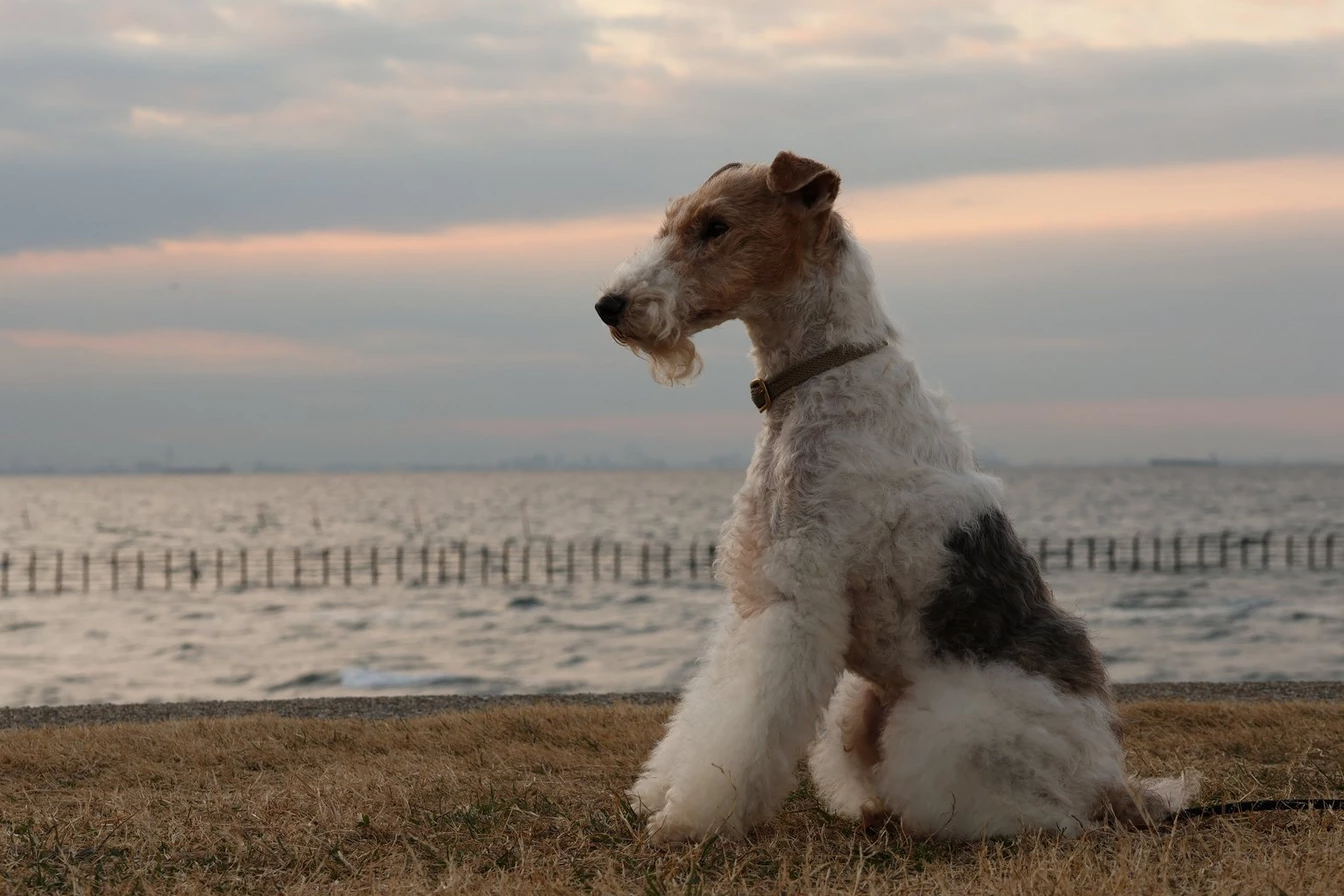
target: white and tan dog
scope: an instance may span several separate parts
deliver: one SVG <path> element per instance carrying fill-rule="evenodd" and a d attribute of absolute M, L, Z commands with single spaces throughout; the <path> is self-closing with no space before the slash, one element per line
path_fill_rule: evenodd
<path fill-rule="evenodd" d="M 826 165 L 783 151 L 768 165 L 725 165 L 693 194 L 673 201 L 653 242 L 617 269 L 595 309 L 616 340 L 648 358 L 656 380 L 682 383 L 702 367 L 691 337 L 732 318 L 746 324 L 759 376 L 751 395 L 765 414 L 750 467 L 724 531 L 717 573 L 732 598 L 722 626 L 630 796 L 648 814 L 650 834 L 663 841 L 742 833 L 774 813 L 795 784 L 796 763 L 808 749 L 815 785 L 831 811 L 854 818 L 894 814 L 912 835 L 972 839 L 1038 829 L 1073 835 L 1112 816 L 1133 822 L 1169 815 L 1190 799 L 1193 782 L 1127 778 L 1118 720 L 1104 668 L 1081 622 L 1059 609 L 1004 513 L 999 481 L 978 471 L 970 446 L 941 396 L 924 386 L 880 303 L 869 261 L 834 208 L 841 178 Z"/>

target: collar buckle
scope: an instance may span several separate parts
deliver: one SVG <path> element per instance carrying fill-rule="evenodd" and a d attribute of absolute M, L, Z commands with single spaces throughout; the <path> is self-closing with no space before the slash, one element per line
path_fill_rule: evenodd
<path fill-rule="evenodd" d="M 772 403 L 772 398 L 767 383 L 763 380 L 758 378 L 751 381 L 750 386 L 750 392 L 751 398 L 759 412 L 763 413 L 769 409 Z"/>

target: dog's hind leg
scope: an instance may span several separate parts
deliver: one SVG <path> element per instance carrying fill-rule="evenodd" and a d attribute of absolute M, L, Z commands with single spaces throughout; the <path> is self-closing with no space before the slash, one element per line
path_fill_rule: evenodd
<path fill-rule="evenodd" d="M 873 769 L 880 758 L 879 741 L 886 710 L 875 688 L 866 680 L 851 672 L 846 672 L 832 697 L 809 756 L 809 769 L 820 799 L 829 811 L 840 816 L 866 822 L 883 813 L 885 809 L 874 788 Z"/>

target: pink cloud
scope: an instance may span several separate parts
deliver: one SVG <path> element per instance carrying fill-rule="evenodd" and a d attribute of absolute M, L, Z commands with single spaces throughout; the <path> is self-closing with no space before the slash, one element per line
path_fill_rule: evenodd
<path fill-rule="evenodd" d="M 1091 170 L 1065 170 L 962 177 L 858 191 L 842 203 L 860 238 L 870 242 L 917 242 L 1000 237 L 1025 233 L 1097 231 L 1214 224 L 1283 215 L 1302 215 L 1344 212 L 1344 157 L 1295 157 L 1245 161 Z"/>
<path fill-rule="evenodd" d="M 331 373 L 442 369 L 508 364 L 515 366 L 553 366 L 585 361 L 583 354 L 561 349 L 529 351 L 434 333 L 394 330 L 368 330 L 348 338 L 343 344 L 319 343 L 270 334 L 190 329 L 161 328 L 103 333 L 50 329 L 0 330 L 0 374 L 30 375 L 45 363 L 49 376 L 78 371 L 157 373 L 187 372 L 232 375 L 322 375 Z"/>
<path fill-rule="evenodd" d="M 1344 395 L 1225 398 L 1124 399 L 1084 401 L 1008 402 L 960 404 L 957 409 L 960 417 L 973 427 L 1038 427 L 1060 431 L 1165 431 L 1198 428 L 1248 430 L 1320 436 L 1344 435 Z"/>
<path fill-rule="evenodd" d="M 115 362 L 120 367 L 150 367 L 192 371 L 266 373 L 277 369 L 326 371 L 356 367 L 362 362 L 357 354 L 337 347 L 310 344 L 274 335 L 186 329 L 161 329 L 98 333 L 48 329 L 0 330 L 0 342 L 31 355 L 73 359 L 98 359 Z"/>
<path fill-rule="evenodd" d="M 1139 228 L 1210 225 L 1268 217 L 1344 213 L 1344 157 L 1295 157 L 1246 161 L 1090 170 L 1067 170 L 971 176 L 847 191 L 841 205 L 860 238 L 868 243 L 975 240 L 1031 233 L 1121 230 Z M 242 267 L 292 271 L 308 267 L 387 267 L 403 273 L 408 267 L 439 272 L 471 269 L 504 279 L 520 271 L 604 270 L 650 237 L 660 216 L 652 210 L 635 214 L 555 220 L 462 225 L 418 233 L 327 231 L 163 240 L 150 245 L 85 250 L 28 252 L 0 258 L 0 272 L 37 279 L 83 272 L 154 270 L 186 276 L 200 271 L 232 271 Z"/>
<path fill-rule="evenodd" d="M 671 412 L 662 414 L 556 417 L 516 417 L 456 420 L 436 422 L 433 427 L 470 435 L 513 438 L 541 438 L 574 433 L 619 437 L 696 438 L 707 435 L 749 436 L 759 427 L 759 418 L 748 409 L 741 412 Z"/>
<path fill-rule="evenodd" d="M 554 221 L 523 221 L 501 224 L 470 224 L 417 233 L 394 233 L 363 231 L 322 231 L 249 235 L 227 238 L 208 237 L 158 241 L 148 246 L 117 246 L 91 250 L 25 252 L 0 258 L 0 270 L 34 277 L 55 276 L 82 271 L 124 271 L 155 267 L 170 271 L 233 270 L 241 266 L 253 268 L 294 268 L 317 264 L 342 267 L 378 265 L 445 269 L 490 267 L 502 272 L 512 269 L 524 258 L 529 269 L 543 269 L 572 266 L 577 258 L 608 266 L 612 257 L 623 257 L 654 231 L 659 215 L 648 212 L 624 216 L 607 216 Z"/>
<path fill-rule="evenodd" d="M 973 427 L 1023 426 L 1064 431 L 1159 431 L 1190 427 L 1247 428 L 1318 435 L 1344 435 L 1344 396 L 1177 399 L 1127 399 L 1084 401 L 957 403 L 956 414 Z M 756 414 L 745 412 L 672 412 L 661 414 L 555 417 L 512 417 L 435 421 L 433 428 L 489 437 L 536 438 L 577 433 L 621 437 L 674 437 L 707 435 L 750 436 L 760 424 Z"/>

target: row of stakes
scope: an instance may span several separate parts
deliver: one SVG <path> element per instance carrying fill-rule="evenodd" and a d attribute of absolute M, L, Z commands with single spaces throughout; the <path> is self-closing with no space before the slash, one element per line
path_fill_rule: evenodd
<path fill-rule="evenodd" d="M 264 549 L 264 573 L 259 579 L 249 575 L 249 549 L 236 550 L 236 564 L 229 563 L 235 552 L 217 549 L 210 564 L 208 552 L 164 550 L 161 569 L 163 590 L 172 590 L 175 582 L 185 581 L 193 591 L 203 583 L 211 565 L 218 591 L 231 584 L 242 590 L 252 587 L 274 588 L 277 584 L 277 550 Z M 331 549 L 314 551 L 292 548 L 292 580 L 281 582 L 282 587 L 331 586 L 334 572 L 340 584 L 353 586 L 357 570 L 366 572 L 360 584 L 378 585 L 382 581 L 385 562 L 378 546 L 367 548 L 367 564 L 361 564 L 354 548 L 341 548 L 337 565 Z M 455 570 L 450 574 L 449 546 L 413 548 L 409 560 L 407 548 L 398 546 L 393 553 L 393 580 L 397 583 L 431 584 L 466 583 L 472 556 L 465 541 L 451 544 Z M 493 570 L 502 584 L 512 584 L 512 554 L 518 549 L 521 584 L 531 583 L 533 544 L 506 541 L 498 554 L 485 545 L 479 547 L 479 572 L 481 584 L 490 584 Z M 108 557 L 109 590 L 146 590 L 146 552 L 138 550 L 130 560 L 113 551 Z M 552 583 L 560 576 L 571 583 L 577 580 L 578 568 L 575 542 L 566 543 L 562 564 L 557 563 L 555 541 L 543 542 L 545 582 Z M 663 580 L 673 578 L 673 547 L 663 543 L 656 557 L 651 543 L 644 543 L 639 552 L 639 581 L 652 582 L 653 564 L 658 563 Z M 687 569 L 692 581 L 713 568 L 717 546 L 711 543 L 702 549 L 694 541 L 688 550 Z M 30 549 L 18 575 L 26 574 L 28 594 L 38 592 L 39 553 Z M 57 593 L 68 591 L 64 551 L 53 553 L 53 590 Z M 78 554 L 80 591 L 90 592 L 92 558 L 89 553 Z M 0 552 L 0 596 L 10 595 L 11 555 Z M 602 579 L 602 540 L 591 542 L 591 574 L 593 582 Z M 612 542 L 611 577 L 616 580 L 622 579 L 622 543 Z M 420 576 L 408 579 L 408 566 L 418 562 Z M 319 563 L 316 570 L 304 565 L 305 557 Z"/>
<path fill-rule="evenodd" d="M 1037 563 L 1046 572 L 1054 561 L 1062 561 L 1063 568 L 1137 572 L 1144 570 L 1178 572 L 1215 569 L 1269 569 L 1271 564 L 1272 530 L 1253 537 L 1226 532 L 1188 537 L 1152 537 L 1147 559 L 1141 552 L 1149 537 L 1137 534 L 1126 544 L 1118 538 L 1067 538 L 1059 548 L 1042 537 L 1035 546 Z M 161 568 L 163 590 L 172 590 L 176 582 L 184 582 L 193 590 L 202 585 L 211 567 L 216 588 L 277 587 L 277 550 L 264 548 L 262 576 L 250 575 L 248 548 L 232 551 L 164 551 Z M 366 548 L 367 563 L 353 548 L 292 551 L 292 579 L 281 582 L 281 587 L 331 586 L 334 578 L 345 586 L 380 583 L 386 561 L 377 546 Z M 409 550 L 397 546 L 392 555 L 394 582 L 420 585 L 465 583 L 474 564 L 467 542 Z M 509 541 L 495 554 L 484 544 L 477 549 L 480 584 L 490 584 L 494 573 L 501 584 L 531 584 L 534 544 Z M 1304 566 L 1308 570 L 1334 570 L 1336 534 L 1313 532 L 1304 538 L 1287 535 L 1284 539 L 1284 567 Z M 146 552 L 138 551 L 130 560 L 113 551 L 107 559 L 109 590 L 146 590 Z M 545 582 L 575 582 L 579 569 L 576 544 L 568 541 L 560 557 L 553 539 L 541 543 Z M 0 597 L 11 594 L 11 575 L 26 578 L 27 593 L 38 592 L 40 553 L 30 549 L 16 569 L 8 552 L 0 553 Z M 673 547 L 666 543 L 656 546 L 646 541 L 638 551 L 639 581 L 649 583 L 658 572 L 665 581 L 673 578 Z M 603 546 L 611 546 L 610 578 L 622 579 L 622 543 L 593 540 L 587 561 L 592 581 L 602 580 Z M 702 547 L 692 542 L 686 554 L 686 570 L 693 581 L 713 567 L 717 550 L 713 542 Z M 66 554 L 56 550 L 52 555 L 51 581 L 56 594 L 73 589 L 74 583 L 67 581 Z M 89 553 L 77 554 L 79 591 L 90 591 L 92 558 Z M 513 576 L 515 551 L 519 561 L 516 580 Z M 305 558 L 317 562 L 317 569 L 305 565 Z M 419 578 L 407 577 L 418 566 Z"/>

